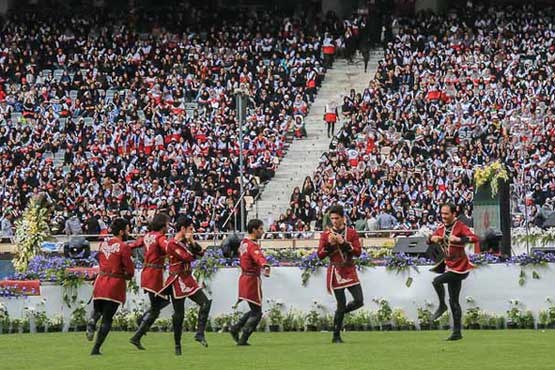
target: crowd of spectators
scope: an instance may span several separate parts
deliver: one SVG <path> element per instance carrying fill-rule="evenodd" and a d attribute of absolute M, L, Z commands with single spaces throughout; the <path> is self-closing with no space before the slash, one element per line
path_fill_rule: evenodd
<path fill-rule="evenodd" d="M 236 227 L 236 203 L 240 197 L 239 152 L 241 147 L 245 157 L 245 196 L 256 197 L 260 184 L 270 180 L 291 138 L 305 136 L 304 118 L 325 75 L 321 57 L 321 42 L 327 34 L 341 47 L 343 28 L 342 21 L 330 13 L 325 17 L 312 14 L 285 15 L 271 11 L 217 10 L 185 3 L 180 8 L 161 8 L 121 12 L 93 9 L 14 12 L 3 20 L 0 36 L 0 202 L 2 210 L 2 234 L 13 234 L 13 221 L 20 217 L 30 197 L 43 191 L 54 207 L 51 223 L 52 233 L 105 233 L 111 218 L 121 215 L 131 220 L 133 232 L 144 232 L 150 216 L 154 211 L 165 210 L 172 216 L 181 213 L 192 215 L 198 232 L 222 231 Z M 234 92 L 239 88 L 247 89 L 250 96 L 246 121 L 243 126 L 244 142 L 239 144 Z"/>
<path fill-rule="evenodd" d="M 326 208 L 337 203 L 346 207 L 350 221 L 360 230 L 401 229 L 413 230 L 433 226 L 439 221 L 438 204 L 447 201 L 456 202 L 463 218 L 471 217 L 474 188 L 473 173 L 475 168 L 500 160 L 507 168 L 511 178 L 513 227 L 523 226 L 525 218 L 539 226 L 555 209 L 555 25 L 553 8 L 537 9 L 530 5 L 487 8 L 470 4 L 441 16 L 425 12 L 409 19 L 394 19 L 393 24 L 394 39 L 386 45 L 384 58 L 379 64 L 375 77 L 364 91 L 352 92 L 346 97 L 340 110 L 343 124 L 328 152 L 323 155 L 314 175 L 291 195 L 291 208 L 274 223 L 273 229 L 288 232 L 303 229 L 302 225 L 312 223 L 317 230 L 323 228 Z"/>

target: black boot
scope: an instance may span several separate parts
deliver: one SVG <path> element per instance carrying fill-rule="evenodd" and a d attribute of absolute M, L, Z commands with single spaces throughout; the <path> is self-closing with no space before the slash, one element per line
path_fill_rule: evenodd
<path fill-rule="evenodd" d="M 231 326 L 229 331 L 234 341 L 238 344 L 240 340 L 240 336 L 239 335 L 250 316 L 250 312 L 247 312 L 242 316 L 236 324 Z"/>
<path fill-rule="evenodd" d="M 440 318 L 443 314 L 443 313 L 447 311 L 447 307 L 445 303 L 445 289 L 443 283 L 439 283 L 435 281 L 434 281 L 433 285 L 434 289 L 435 290 L 438 297 L 439 302 L 439 306 L 438 308 L 430 320 L 434 321 Z"/>
<path fill-rule="evenodd" d="M 89 320 L 87 323 L 86 332 L 86 337 L 88 341 L 93 341 L 95 332 L 96 330 L 96 325 L 101 316 L 101 313 L 94 311 L 93 311 Z"/>
<path fill-rule="evenodd" d="M 95 344 L 91 352 L 91 355 L 101 355 L 100 350 L 100 349 L 108 334 L 110 329 L 111 324 L 110 326 L 104 323 L 103 324 L 97 334 Z"/>
<path fill-rule="evenodd" d="M 447 311 L 447 307 L 445 304 L 441 304 L 431 318 L 431 320 L 432 322 L 437 320 Z"/>
<path fill-rule="evenodd" d="M 243 331 L 238 343 L 239 346 L 246 346 L 250 345 L 248 342 L 248 340 L 251 335 L 256 329 L 256 328 L 260 321 L 262 316 L 261 312 L 250 316 L 244 326 Z"/>
<path fill-rule="evenodd" d="M 343 326 L 344 312 L 345 311 L 341 309 L 337 309 L 335 313 L 334 318 L 334 330 L 333 334 L 332 343 L 343 343 L 343 341 L 340 334 Z"/>
<path fill-rule="evenodd" d="M 181 355 L 181 340 L 183 328 L 183 317 L 178 317 L 174 315 L 172 318 L 173 322 L 174 344 L 175 342 L 176 355 L 180 355 Z M 178 347 L 179 349 L 179 354 L 178 353 Z"/>
<path fill-rule="evenodd" d="M 148 311 L 144 316 L 143 314 L 143 319 L 134 335 L 130 340 L 130 343 L 134 345 L 137 349 L 142 350 L 146 349 L 141 343 L 141 339 L 146 333 L 150 328 L 153 323 L 156 319 L 158 315 L 153 311 Z"/>
<path fill-rule="evenodd" d="M 87 323 L 86 332 L 86 337 L 88 341 L 93 341 L 95 332 L 96 330 L 96 324 L 92 319 Z"/>
<path fill-rule="evenodd" d="M 455 341 L 463 339 L 461 332 L 462 324 L 461 326 L 462 310 L 458 302 L 450 302 L 451 304 L 451 308 L 453 316 L 453 331 L 451 335 L 446 339 L 449 341 Z"/>
<path fill-rule="evenodd" d="M 205 347 L 208 347 L 208 344 L 205 338 L 205 330 L 211 306 L 212 300 L 208 300 L 199 308 L 198 323 L 197 332 L 195 335 L 194 339 L 198 342 Z"/>
<path fill-rule="evenodd" d="M 182 354 L 182 352 L 181 345 L 176 345 L 175 348 L 175 355 L 177 356 L 181 356 Z"/>

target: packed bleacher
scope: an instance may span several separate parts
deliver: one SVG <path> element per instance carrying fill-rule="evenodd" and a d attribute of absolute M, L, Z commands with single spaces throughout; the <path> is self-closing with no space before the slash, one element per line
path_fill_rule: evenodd
<path fill-rule="evenodd" d="M 32 194 L 44 191 L 55 209 L 51 222 L 52 233 L 95 234 L 106 232 L 111 218 L 121 215 L 132 220 L 133 232 L 144 232 L 150 215 L 157 210 L 166 210 L 172 216 L 182 213 L 193 215 L 197 232 L 233 229 L 239 191 L 239 159 L 238 122 L 235 111 L 234 90 L 243 87 L 250 92 L 249 110 L 243 129 L 245 137 L 242 147 L 245 158 L 245 195 L 251 199 L 257 195 L 260 184 L 271 179 L 292 138 L 302 136 L 303 120 L 326 72 L 321 59 L 321 43 L 326 34 L 341 46 L 341 21 L 332 15 L 325 18 L 285 16 L 267 11 L 217 10 L 184 4 L 181 8 L 134 9 L 126 13 L 88 9 L 65 14 L 59 10 L 14 12 L 4 20 L 0 40 L 0 144 L 2 182 L 2 233 L 9 236 Z"/>
<path fill-rule="evenodd" d="M 555 60 L 555 27 L 551 20 L 555 13 L 553 9 L 536 10 L 530 5 L 519 7 L 487 8 L 480 6 L 467 6 L 443 16 L 423 12 L 411 19 L 395 19 L 393 23 L 394 39 L 385 46 L 385 56 L 367 89 L 347 95 L 340 110 L 343 126 L 312 176 L 291 195 L 291 208 L 272 225 L 272 229 L 284 232 L 298 230 L 299 220 L 304 224 L 311 223 L 321 230 L 325 211 L 331 204 L 340 203 L 348 209 L 351 222 L 360 230 L 401 229 L 416 229 L 433 226 L 438 220 L 438 204 L 447 200 L 457 203 L 463 217 L 468 219 L 472 212 L 473 186 L 473 172 L 475 168 L 499 160 L 509 169 L 512 183 L 513 226 L 523 226 L 525 218 L 539 226 L 553 212 L 555 203 L 555 81 L 553 68 Z"/>

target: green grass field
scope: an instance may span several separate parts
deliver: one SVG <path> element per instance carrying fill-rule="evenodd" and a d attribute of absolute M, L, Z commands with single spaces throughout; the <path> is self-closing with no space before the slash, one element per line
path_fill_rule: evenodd
<path fill-rule="evenodd" d="M 258 369 L 271 370 L 275 369 L 370 370 L 466 369 L 479 370 L 496 369 L 511 370 L 515 369 L 538 370 L 555 368 L 555 331 L 504 330 L 500 331 L 464 331 L 465 339 L 458 342 L 443 342 L 448 333 L 443 331 L 417 332 L 352 332 L 343 334 L 345 344 L 331 345 L 329 333 L 254 333 L 250 347 L 236 347 L 227 333 L 218 334 L 208 333 L 209 348 L 205 349 L 193 341 L 191 333 L 183 333 L 183 356 L 177 358 L 173 353 L 173 341 L 171 333 L 150 333 L 142 340 L 148 351 L 138 351 L 128 343 L 129 333 L 112 332 L 104 345 L 102 357 L 89 357 L 91 343 L 86 341 L 83 333 L 68 333 L 0 335 L 0 370 L 23 369 L 69 369 L 73 370 L 112 369 L 124 370 L 131 369 L 180 369 L 211 370 Z"/>

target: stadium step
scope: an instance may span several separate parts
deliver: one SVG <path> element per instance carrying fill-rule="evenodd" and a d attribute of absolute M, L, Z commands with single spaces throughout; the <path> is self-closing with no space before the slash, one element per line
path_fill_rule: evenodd
<path fill-rule="evenodd" d="M 332 103 L 336 105 L 340 111 L 344 96 L 348 96 L 352 88 L 358 93 L 365 89 L 376 72 L 379 60 L 383 58 L 383 50 L 372 50 L 367 73 L 365 75 L 362 59 L 358 58 L 353 64 L 349 64 L 344 60 L 338 60 L 334 63 L 333 68 L 327 71 L 325 78 L 305 120 L 307 135 L 305 139 L 292 141 L 290 146 L 277 169 L 275 175 L 262 191 L 260 196 L 248 213 L 248 218 L 254 218 L 257 214 L 268 226 L 288 209 L 291 195 L 296 186 L 301 187 L 306 176 L 312 176 L 317 167 L 321 157 L 329 148 L 330 140 L 327 136 L 327 128 L 323 120 L 324 111 L 326 104 Z M 340 130 L 342 121 L 336 124 L 336 133 Z"/>

